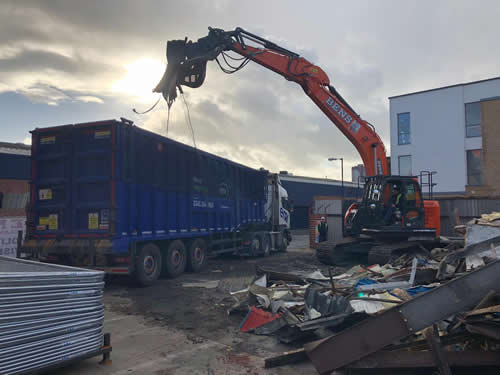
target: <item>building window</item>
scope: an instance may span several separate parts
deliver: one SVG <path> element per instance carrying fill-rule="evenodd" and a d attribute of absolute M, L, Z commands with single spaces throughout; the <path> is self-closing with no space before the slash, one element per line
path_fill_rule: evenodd
<path fill-rule="evenodd" d="M 410 113 L 408 112 L 406 113 L 401 113 L 397 115 L 398 131 L 398 144 L 401 145 L 409 144 L 411 143 L 410 134 Z"/>
<path fill-rule="evenodd" d="M 404 156 L 400 156 L 398 157 L 399 171 L 399 175 L 404 176 L 412 176 L 412 162 L 411 155 L 406 155 Z"/>
<path fill-rule="evenodd" d="M 481 107 L 480 102 L 475 102 L 473 103 L 465 103 L 465 111 L 466 137 L 481 137 Z"/>
<path fill-rule="evenodd" d="M 482 152 L 481 148 L 476 150 L 467 150 L 467 184 L 472 186 L 483 185 L 482 160 Z"/>

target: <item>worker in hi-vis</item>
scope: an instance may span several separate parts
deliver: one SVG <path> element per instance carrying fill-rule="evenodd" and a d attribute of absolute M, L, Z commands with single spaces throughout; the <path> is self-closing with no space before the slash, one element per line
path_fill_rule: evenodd
<path fill-rule="evenodd" d="M 319 242 L 323 242 L 327 241 L 328 229 L 328 225 L 326 222 L 325 217 L 321 217 L 321 220 L 317 227 L 317 228 L 319 235 Z"/>

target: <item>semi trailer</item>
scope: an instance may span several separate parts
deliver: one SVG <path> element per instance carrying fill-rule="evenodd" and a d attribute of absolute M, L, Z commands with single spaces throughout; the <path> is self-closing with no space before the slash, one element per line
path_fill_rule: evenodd
<path fill-rule="evenodd" d="M 291 239 L 290 228 L 290 213 L 292 209 L 286 191 L 280 184 L 279 176 L 262 169 L 256 170 L 159 135 L 134 125 L 130 120 L 120 119 L 34 129 L 32 133 L 32 155 L 31 197 L 27 212 L 27 235 L 21 250 L 21 256 L 30 259 L 95 269 L 114 274 L 132 275 L 142 286 L 151 284 L 162 275 L 174 278 L 187 270 L 196 272 L 201 270 L 207 261 L 207 256 L 225 253 L 254 256 L 266 256 L 272 251 L 285 251 Z"/>

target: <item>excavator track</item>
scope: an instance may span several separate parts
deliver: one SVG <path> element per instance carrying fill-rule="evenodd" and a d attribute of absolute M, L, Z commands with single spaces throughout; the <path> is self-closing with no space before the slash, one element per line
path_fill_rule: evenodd
<path fill-rule="evenodd" d="M 373 243 L 364 242 L 355 240 L 349 240 L 341 243 L 334 244 L 325 242 L 319 244 L 316 250 L 317 259 L 324 264 L 334 266 L 350 266 L 357 263 L 366 263 L 367 255 Z"/>
<path fill-rule="evenodd" d="M 391 259 L 406 253 L 422 250 L 423 245 L 429 242 L 415 241 L 402 241 L 390 242 L 378 241 L 374 242 L 368 241 L 352 241 L 344 243 L 334 244 L 326 242 L 319 244 L 316 253 L 317 259 L 324 264 L 334 266 L 343 266 L 357 264 L 378 264 L 382 265 L 388 263 Z"/>
<path fill-rule="evenodd" d="M 319 261 L 324 264 L 329 265 L 335 265 L 332 255 L 334 254 L 334 245 L 327 242 L 323 242 L 318 245 L 318 246 L 316 250 L 316 256 Z"/>
<path fill-rule="evenodd" d="M 408 248 L 416 245 L 412 244 L 410 246 L 405 246 L 409 243 L 401 243 L 382 243 L 373 247 L 370 251 L 368 255 L 368 264 L 385 264 L 389 262 L 395 252 L 404 249 L 408 249 Z"/>

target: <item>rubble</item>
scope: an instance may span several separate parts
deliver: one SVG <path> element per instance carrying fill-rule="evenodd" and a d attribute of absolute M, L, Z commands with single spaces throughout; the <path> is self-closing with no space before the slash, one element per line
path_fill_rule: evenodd
<path fill-rule="evenodd" d="M 255 334 L 275 335 L 280 341 L 296 345 L 304 343 L 304 348 L 267 359 L 265 366 L 270 367 L 310 359 L 320 374 L 343 368 L 438 367 L 442 374 L 449 373 L 450 366 L 500 365 L 500 308 L 498 296 L 500 292 L 500 213 L 492 213 L 467 224 L 464 240 L 444 238 L 440 246 L 430 251 L 416 251 L 410 254 L 404 254 L 384 265 L 356 265 L 348 269 L 328 269 L 328 276 L 320 270 L 307 273 L 295 272 L 291 273 L 259 268 L 255 281 L 244 290 L 232 294 L 239 308 L 244 307 L 253 314 L 258 309 L 267 312 L 272 319 L 251 330 Z"/>

